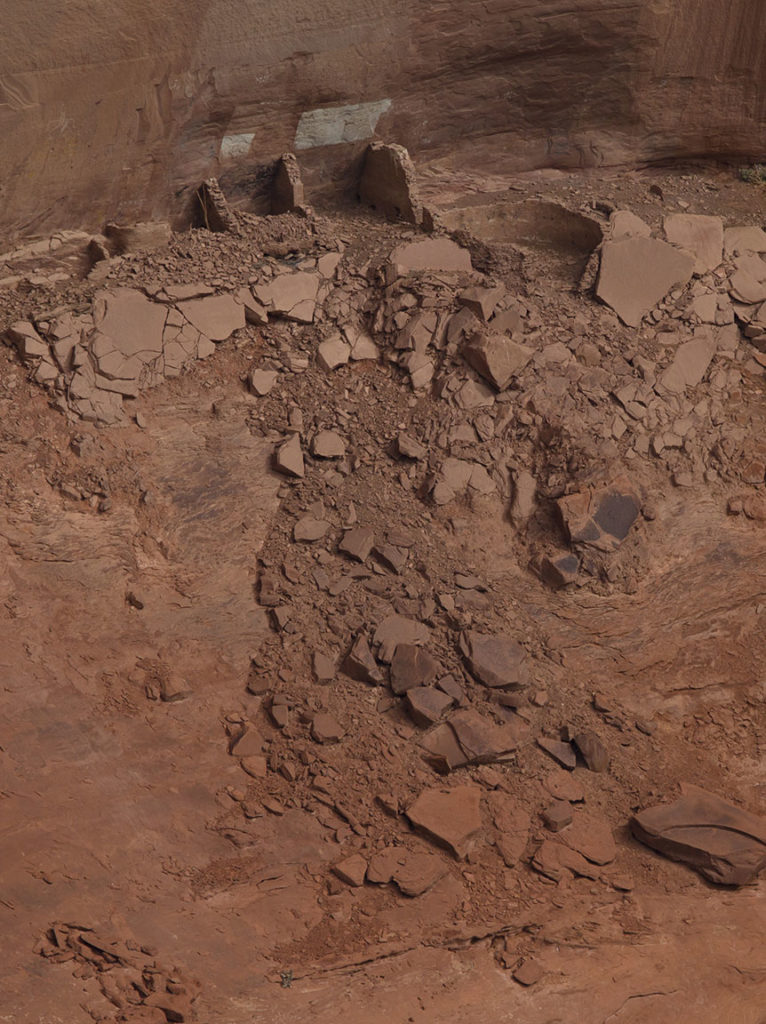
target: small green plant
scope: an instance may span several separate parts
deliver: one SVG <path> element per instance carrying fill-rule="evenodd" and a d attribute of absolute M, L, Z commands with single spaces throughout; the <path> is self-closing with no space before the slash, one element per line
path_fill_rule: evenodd
<path fill-rule="evenodd" d="M 740 179 L 745 182 L 752 184 L 762 184 L 766 183 L 766 164 L 757 163 L 750 166 L 742 167 L 739 170 Z"/>

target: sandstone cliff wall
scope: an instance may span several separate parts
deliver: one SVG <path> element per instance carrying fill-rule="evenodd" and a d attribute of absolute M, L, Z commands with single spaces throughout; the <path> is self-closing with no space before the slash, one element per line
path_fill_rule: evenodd
<path fill-rule="evenodd" d="M 31 234 L 59 227 L 99 227 L 106 218 L 183 217 L 191 185 L 217 173 L 244 192 L 257 190 L 270 159 L 296 148 L 311 177 L 336 175 L 372 135 L 407 145 L 417 160 L 469 143 L 477 154 L 502 156 L 508 168 L 632 163 L 701 154 L 752 159 L 766 152 L 766 3 L 759 0 L 420 0 L 78 0 L 3 0 L 0 56 L 0 235 Z"/>

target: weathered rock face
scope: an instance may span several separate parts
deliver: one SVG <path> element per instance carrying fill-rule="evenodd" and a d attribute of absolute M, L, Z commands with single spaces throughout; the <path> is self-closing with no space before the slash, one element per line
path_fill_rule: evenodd
<path fill-rule="evenodd" d="M 0 103 L 2 207 L 0 231 L 29 233 L 67 225 L 99 226 L 107 218 L 135 219 L 185 212 L 194 186 L 212 174 L 250 194 L 265 186 L 278 154 L 293 149 L 314 175 L 331 163 L 352 162 L 373 135 L 405 145 L 416 159 L 466 143 L 466 160 L 483 160 L 495 151 L 515 167 L 599 165 L 698 154 L 758 156 L 764 145 L 761 129 L 766 113 L 766 9 L 760 0 L 635 0 L 630 4 L 613 0 L 503 0 L 413 4 L 398 0 L 383 5 L 367 0 L 299 0 L 288 10 L 276 0 L 98 0 L 73 2 L 5 0 L 1 48 Z"/>

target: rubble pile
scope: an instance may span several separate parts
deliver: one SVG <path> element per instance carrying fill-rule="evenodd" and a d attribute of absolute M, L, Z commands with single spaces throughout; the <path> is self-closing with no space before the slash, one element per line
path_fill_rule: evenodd
<path fill-rule="evenodd" d="M 698 789 L 669 804 L 677 780 L 668 778 L 661 805 L 642 810 L 647 795 L 636 780 L 657 757 L 657 719 L 629 716 L 620 700 L 570 676 L 553 624 L 580 594 L 596 609 L 637 590 L 652 571 L 657 489 L 690 494 L 703 485 L 730 513 L 765 521 L 766 446 L 741 413 L 742 395 L 760 394 L 766 369 L 766 234 L 761 228 L 726 226 L 720 217 L 673 213 L 664 218 L 663 237 L 629 210 L 611 210 L 587 236 L 598 239 L 582 288 L 555 287 L 511 266 L 506 253 L 439 229 L 417 195 L 406 151 L 375 144 L 366 155 L 360 196 L 393 220 L 357 213 L 322 217 L 306 206 L 296 162 L 287 153 L 278 165 L 275 217 L 229 216 L 206 182 L 207 227 L 168 239 L 145 231 L 113 238 L 64 304 L 15 301 L 3 335 L 29 374 L 73 425 L 97 437 L 110 426 L 151 431 L 151 391 L 214 367 L 238 366 L 237 393 L 209 410 L 268 448 L 280 508 L 252 562 L 254 605 L 270 629 L 254 646 L 237 697 L 210 715 L 210 741 L 237 779 L 217 786 L 218 813 L 208 828 L 241 856 L 262 850 L 265 835 L 317 835 L 322 854 L 300 857 L 300 882 L 275 875 L 275 889 L 313 885 L 311 949 L 348 953 L 411 935 L 401 905 L 427 906 L 437 942 L 493 937 L 495 958 L 523 986 L 537 985 L 545 972 L 498 922 L 513 907 L 543 902 L 585 880 L 591 891 L 621 900 L 635 888 L 625 825 L 644 845 L 692 865 L 716 884 L 749 885 L 765 864 L 763 820 Z M 45 957 L 95 974 L 119 1021 L 191 1020 L 194 986 L 158 964 L 149 950 L 78 926 L 55 924 L 39 947 Z M 161 687 L 146 681 L 145 698 L 181 715 L 196 697 L 178 674 L 164 673 Z M 275 962 L 301 962 L 305 935 L 271 950 Z M 549 616 L 530 614 L 529 590 L 545 593 Z M 493 536 L 484 562 L 463 555 L 480 550 L 482 530 Z M 145 612 L 138 586 L 126 599 L 133 615 Z"/>

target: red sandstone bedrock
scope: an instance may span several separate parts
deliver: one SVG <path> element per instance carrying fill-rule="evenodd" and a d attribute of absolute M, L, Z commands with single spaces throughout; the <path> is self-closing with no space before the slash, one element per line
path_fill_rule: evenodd
<path fill-rule="evenodd" d="M 179 215 L 188 204 L 190 185 L 216 172 L 251 189 L 257 187 L 257 166 L 294 147 L 301 116 L 314 109 L 377 102 L 382 110 L 375 134 L 406 145 L 417 160 L 466 144 L 483 155 L 503 154 L 508 169 L 611 165 L 701 154 L 754 160 L 766 150 L 766 5 L 760 0 L 538 0 L 421 0 L 290 0 L 67 0 L 4 0 L 0 49 L 0 235 L 28 234 L 61 227 L 98 227 L 104 219 Z M 359 142 L 298 150 L 303 162 L 316 171 L 361 146 Z M 221 160 L 221 143 L 225 136 L 253 134 L 249 153 Z"/>

